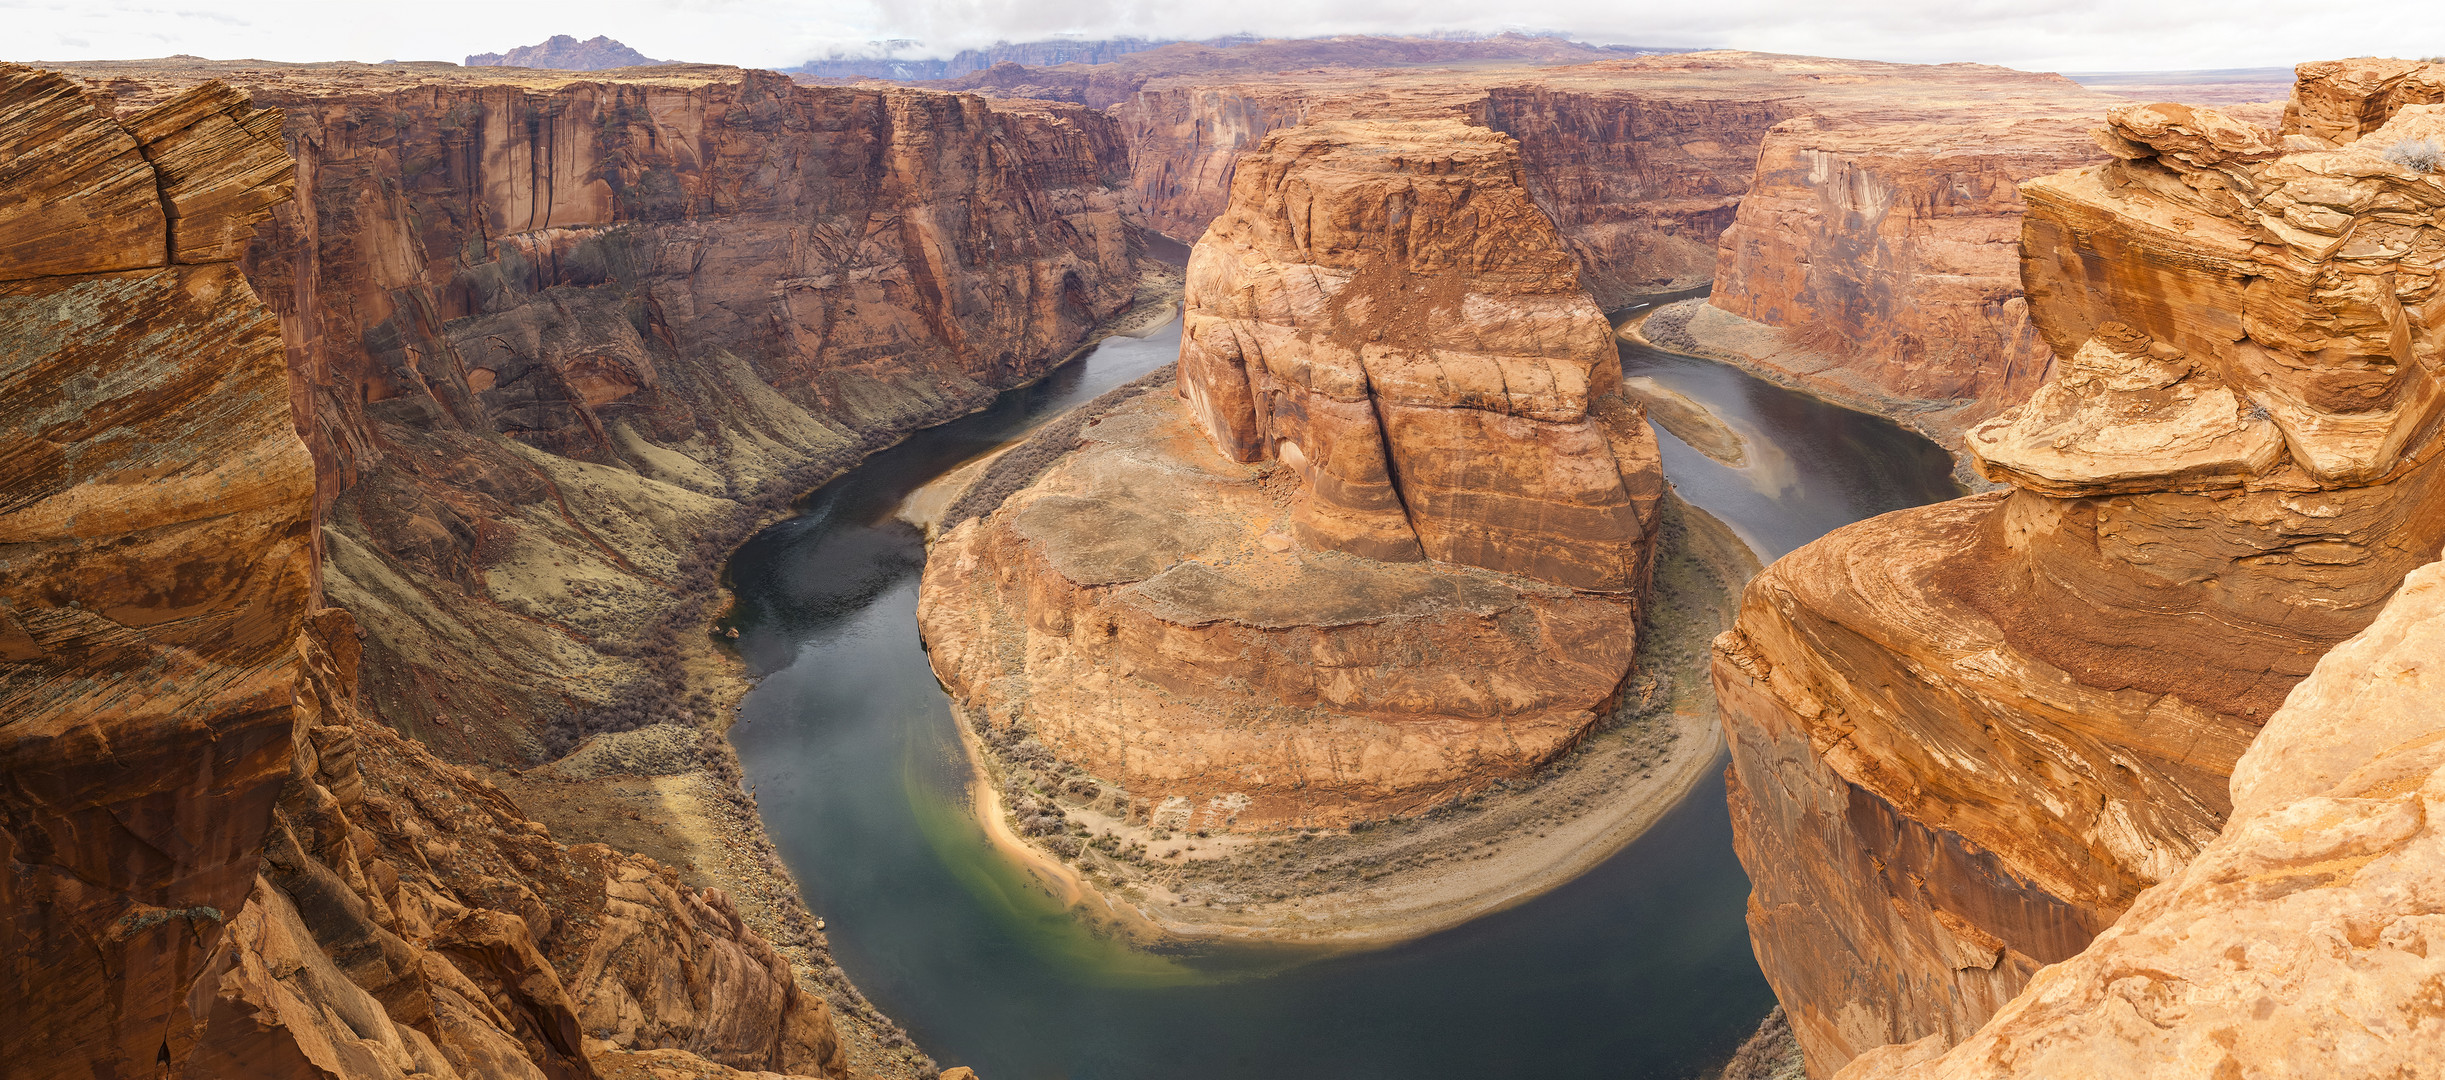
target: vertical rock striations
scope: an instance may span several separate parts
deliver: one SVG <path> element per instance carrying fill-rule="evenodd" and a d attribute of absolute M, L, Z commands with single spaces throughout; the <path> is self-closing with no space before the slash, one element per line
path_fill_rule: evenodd
<path fill-rule="evenodd" d="M 2117 161 L 2028 183 L 2022 253 L 2032 319 L 2058 360 L 2031 400 L 1967 433 L 1980 470 L 2012 490 L 1861 522 L 1797 552 L 1751 584 L 1738 629 L 1718 642 L 1717 682 L 1734 748 L 1733 813 L 1742 858 L 1755 883 L 1749 916 L 1756 947 L 1819 1076 L 1875 1046 L 1934 1035 L 1949 1043 L 1973 1032 L 2044 965 L 2069 959 L 2153 885 L 2171 879 L 2225 824 L 2233 763 L 2319 655 L 2367 625 L 2409 570 L 2436 557 L 2445 526 L 2435 435 L 2445 295 L 2439 287 L 2445 178 L 2387 162 L 2383 149 L 2445 127 L 2445 109 L 2404 104 L 2336 150 L 2250 128 L 2209 111 L 2159 105 L 2115 109 L 2097 140 Z M 2305 66 L 2304 100 L 2338 82 Z"/>
<path fill-rule="evenodd" d="M 506 68 L 88 64 L 78 71 L 134 109 L 204 75 L 223 75 L 288 113 L 283 133 L 299 159 L 299 196 L 250 247 L 243 266 L 281 320 L 299 420 L 318 467 L 331 596 L 368 626 L 367 686 L 388 719 L 455 759 L 517 764 L 561 751 L 587 732 L 707 713 L 687 692 L 632 692 L 673 644 L 672 595 L 709 593 L 724 540 L 878 445 L 979 406 L 1000 389 L 1043 373 L 1134 299 L 1140 270 L 1116 185 L 1126 157 L 1115 123 L 1085 110 L 920 91 L 800 87 L 770 73 L 682 66 L 612 80 Z M 540 721 L 575 712 L 581 719 L 545 732 Z"/>
<path fill-rule="evenodd" d="M 1717 351 L 1751 351 L 1745 359 L 1812 390 L 1903 417 L 1955 447 L 1962 429 L 2027 396 L 2045 377 L 2050 353 L 2030 323 L 2014 252 L 2025 204 L 2018 188 L 2024 180 L 2097 161 L 2101 155 L 2086 131 L 2109 103 L 2082 100 L 1901 119 L 1799 118 L 1777 125 L 1761 144 L 1755 178 L 1721 241 L 1712 292 L 1689 331 Z"/>
<path fill-rule="evenodd" d="M 1237 168 L 1231 204 L 1192 255 L 1176 403 L 1146 397 L 1098 417 L 1073 453 L 986 517 L 955 525 L 929 558 L 919 614 L 936 670 L 994 741 L 1036 747 L 1115 786 L 1129 815 L 1219 828 L 1335 824 L 1408 813 L 1529 773 L 1571 746 L 1607 711 L 1628 672 L 1663 484 L 1653 433 L 1623 397 L 1608 324 L 1579 284 L 1572 255 L 1523 187 L 1516 144 L 1483 128 L 1447 121 L 1321 123 L 1274 133 Z"/>
<path fill-rule="evenodd" d="M 279 116 L 210 81 L 114 120 L 60 75 L 0 65 L 0 175 L 36 178 L 43 197 L 0 204 L 0 560 L 0 1009 L 0 1052 L 13 1076 L 584 1077 L 632 1057 L 699 1070 L 845 1076 L 848 1067 L 826 1006 L 717 891 L 690 889 L 653 861 L 594 845 L 561 846 L 488 784 L 439 760 L 360 711 L 356 621 L 318 600 L 315 462 L 298 434 L 279 325 L 235 264 L 255 224 L 294 187 Z"/>
<path fill-rule="evenodd" d="M 2445 565 L 2414 571 L 2372 626 L 2326 655 L 2273 716 L 2233 772 L 2229 823 L 2178 875 L 2153 887 L 2080 955 L 2039 973 L 2023 993 L 1957 1048 L 1941 1036 L 1869 1052 L 1840 1074 L 1846 1080 L 1958 1080 L 2080 1076 L 2108 1080 L 2175 1075 L 2300 1077 L 2433 1075 L 2445 1060 L 2445 1013 L 2436 994 L 2445 972 L 2436 897 L 2445 884 L 2445 835 L 2432 824 L 2445 809 L 2445 717 L 2440 717 L 2438 657 L 2445 656 Z"/>
<path fill-rule="evenodd" d="M 1644 587 L 1656 481 L 1652 435 L 1620 389 L 1609 326 L 1578 281 L 1575 262 L 1524 186 L 1515 142 L 1456 121 L 1319 123 L 1277 134 L 1239 166 L 1232 207 L 1208 230 L 1191 259 L 1178 391 L 1217 449 L 1235 461 L 1282 460 L 1303 482 L 1291 515 L 1293 537 L 1306 545 L 1392 562 L 1424 558 L 1503 571 L 1590 591 L 1633 593 Z"/>

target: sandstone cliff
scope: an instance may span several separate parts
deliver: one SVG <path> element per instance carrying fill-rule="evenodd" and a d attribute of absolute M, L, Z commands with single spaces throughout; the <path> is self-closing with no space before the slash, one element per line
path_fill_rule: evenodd
<path fill-rule="evenodd" d="M 2445 522 L 2436 462 L 2434 361 L 2445 325 L 2434 209 L 2445 204 L 2445 180 L 2384 161 L 2384 147 L 2433 132 L 2445 116 L 2409 104 L 2337 150 L 2174 105 L 2117 108 L 2097 137 L 2116 162 L 2029 182 L 2021 248 L 2032 319 L 2058 360 L 2032 399 L 1966 435 L 1981 471 L 2011 491 L 1864 521 L 1793 554 L 1751 585 L 1738 629 L 1718 643 L 1717 683 L 1734 749 L 1733 812 L 1741 855 L 1752 876 L 1751 933 L 1817 1076 L 1882 1043 L 1967 1037 L 2046 964 L 2070 959 L 2150 886 L 2173 878 L 2225 825 L 2233 764 L 2317 656 L 2366 626 L 2409 570 L 2436 557 Z M 2304 98 L 2328 83 L 2304 67 Z"/>
<path fill-rule="evenodd" d="M 1110 788 L 1131 817 L 1177 812 L 1213 829 L 1335 824 L 1413 812 L 1531 772 L 1574 744 L 1608 710 L 1629 669 L 1663 486 L 1653 434 L 1620 389 L 1609 326 L 1580 285 L 1564 241 L 1527 195 L 1514 142 L 1480 127 L 1447 121 L 1321 123 L 1274 133 L 1237 170 L 1231 206 L 1192 255 L 1176 402 L 1148 401 L 1101 418 L 1072 454 L 989 516 L 955 525 L 929 557 L 919 615 L 937 672 L 998 743 L 1023 734 Z"/>
<path fill-rule="evenodd" d="M 1954 1048 L 1940 1036 L 1867 1054 L 1841 1073 L 1844 1080 L 2247 1075 L 2284 1078 L 2433 1075 L 2445 1062 L 2445 1012 L 2435 994 L 2445 975 L 2435 896 L 2445 884 L 2445 854 L 2434 822 L 2445 806 L 2445 719 L 2439 713 L 2438 657 L 2445 656 L 2445 565 L 2415 570 L 2372 626 L 2326 655 L 2273 716 L 2235 768 L 2230 790 L 2233 813 L 2225 828 L 2178 875 L 2142 893 L 2130 910 L 2078 956 L 2043 971 L 1986 1026 Z"/>
<path fill-rule="evenodd" d="M 587 732 L 706 717 L 705 685 L 671 662 L 702 610 L 671 599 L 710 594 L 719 554 L 749 526 L 876 446 L 979 406 L 999 389 L 1042 373 L 1133 300 L 1139 271 L 1113 183 L 1125 159 L 1116 125 L 1097 114 L 1058 107 L 991 108 L 975 96 L 795 86 L 769 73 L 685 66 L 607 82 L 576 75 L 404 65 L 79 65 L 78 72 L 132 108 L 212 74 L 288 111 L 283 135 L 299 159 L 299 196 L 247 250 L 245 271 L 281 319 L 299 420 L 317 464 L 330 596 L 368 626 L 367 688 L 390 721 L 452 758 L 514 765 L 561 752 Z"/>
<path fill-rule="evenodd" d="M 1804 388 L 1910 421 L 1954 449 L 1962 429 L 2027 396 L 2046 376 L 2051 353 L 2031 325 L 2014 251 L 2025 206 L 2018 187 L 2024 180 L 2093 162 L 2102 156 L 2086 132 L 2109 105 L 2084 100 L 2046 107 L 1879 120 L 1794 119 L 1772 128 L 1761 145 L 1755 178 L 1720 241 L 1711 294 L 1677 344 L 1695 345 L 1703 352 L 1728 352 Z"/>
<path fill-rule="evenodd" d="M 587 1077 L 634 1054 L 703 1071 L 843 1075 L 846 1067 L 827 1007 L 715 893 L 681 887 L 670 872 L 638 856 L 558 845 L 489 786 L 436 760 L 359 711 L 355 621 L 318 601 L 315 465 L 295 426 L 279 325 L 235 264 L 255 223 L 294 190 L 278 115 L 210 82 L 115 119 L 60 75 L 0 65 L 0 338 L 0 706 L 0 856 L 0 1056 L 12 1076 Z"/>
<path fill-rule="evenodd" d="M 2010 300 L 2012 268 L 2003 245 L 1977 246 L 2013 229 L 2011 182 L 2096 156 L 2082 133 L 2118 98 L 2081 89 L 2063 78 L 1974 65 L 1921 66 L 1733 52 L 1700 52 L 1545 68 L 1289 72 L 1261 81 L 1188 74 L 1152 79 L 1113 108 L 1133 146 L 1132 181 L 1150 226 L 1175 238 L 1195 236 L 1224 208 L 1233 162 L 1268 130 L 1319 119 L 1464 117 L 1518 139 L 1529 188 L 1581 258 L 1583 278 L 1602 306 L 1705 283 L 1718 275 L 1718 244 L 1753 186 L 1765 191 L 1745 235 L 1764 244 L 1723 249 L 1735 277 L 1763 304 L 1781 304 L 1804 287 L 1812 298 L 1790 312 L 1800 329 L 1824 310 L 1873 362 L 1934 329 L 1976 325 L 1988 337 L 2013 338 L 2010 320 L 1982 310 Z M 1925 287 L 1967 264 L 1977 279 L 1920 302 Z M 1856 265 L 1813 285 L 1797 256 Z M 2000 147 L 1938 134 L 1969 127 L 2010 136 Z"/>

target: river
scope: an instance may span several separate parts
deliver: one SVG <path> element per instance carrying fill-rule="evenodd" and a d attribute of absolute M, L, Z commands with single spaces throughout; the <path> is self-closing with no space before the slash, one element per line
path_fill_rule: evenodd
<path fill-rule="evenodd" d="M 772 836 L 828 927 L 835 958 L 869 996 L 946 1065 L 971 1065 L 987 1080 L 1322 1080 L 1536 1077 L 1683 1080 L 1724 1059 L 1774 1003 L 1750 951 L 1742 915 L 1748 883 L 1732 852 L 1720 767 L 1645 835 L 1582 877 L 1526 903 L 1425 938 L 1374 951 L 1334 954 L 1240 947 L 1153 953 L 1093 935 L 992 850 L 966 808 L 966 773 L 947 700 L 929 670 L 913 618 L 924 541 L 892 514 L 911 490 L 1040 422 L 1175 358 L 1178 321 L 1144 339 L 1112 339 L 1038 384 L 1010 392 L 988 411 L 917 434 L 808 497 L 800 514 L 753 537 L 730 562 L 741 655 L 762 681 L 744 702 L 734 740 Z M 1624 366 L 1702 404 L 1749 441 L 1749 467 L 1729 469 L 1660 431 L 1666 472 L 1684 498 L 1724 519 L 1768 561 L 1846 522 L 1958 494 L 1942 450 L 1895 425 L 1782 389 L 1722 365 L 1623 344 Z"/>

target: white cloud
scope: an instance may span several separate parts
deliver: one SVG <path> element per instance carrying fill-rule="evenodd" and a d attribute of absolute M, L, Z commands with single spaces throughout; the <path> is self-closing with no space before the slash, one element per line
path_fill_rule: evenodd
<path fill-rule="evenodd" d="M 1156 5 L 1108 0 L 771 0 L 432 0 L 418 4 L 308 2 L 304 0 L 184 0 L 175 7 L 117 0 L 0 0 L 0 24 L 11 28 L 0 54 L 14 60 L 126 58 L 180 52 L 223 58 L 306 60 L 449 59 L 536 42 L 552 34 L 610 35 L 651 56 L 775 67 L 880 39 L 917 39 L 931 51 L 1055 35 L 1205 37 L 1241 32 L 1286 36 L 1523 28 L 1562 30 L 1592 41 L 1739 48 L 1924 62 L 1977 61 L 2053 70 L 2115 70 L 2271 66 L 2327 56 L 2445 53 L 2445 5 L 2406 0 L 2340 0 L 2283 6 L 2214 0 L 1741 0 L 1629 5 L 1615 0 L 1537 0 L 1494 6 L 1479 0 L 1240 0 L 1230 4 Z"/>

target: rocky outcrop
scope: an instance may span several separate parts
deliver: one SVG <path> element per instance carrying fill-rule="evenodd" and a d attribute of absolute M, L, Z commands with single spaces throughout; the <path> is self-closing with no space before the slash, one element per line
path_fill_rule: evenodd
<path fill-rule="evenodd" d="M 0 1053 L 21 1076 L 591 1077 L 599 1056 L 657 1050 L 697 1063 L 816 1077 L 846 1073 L 827 1007 L 715 893 L 686 888 L 648 859 L 556 844 L 497 793 L 363 715 L 358 705 L 356 623 L 318 600 L 315 463 L 294 425 L 279 324 L 235 265 L 251 228 L 294 188 L 278 115 L 213 82 L 115 119 L 59 74 L 0 65 L 0 169 L 38 180 L 42 196 L 0 206 L 0 433 L 0 810 Z"/>
<path fill-rule="evenodd" d="M 553 36 L 538 44 L 513 48 L 504 53 L 471 54 L 465 58 L 465 67 L 506 67 L 592 71 L 661 64 L 665 62 L 649 58 L 620 42 L 601 35 L 582 41 L 564 34 Z"/>
<path fill-rule="evenodd" d="M 1080 449 L 990 515 L 953 527 L 928 560 L 919 616 L 937 672 L 997 744 L 1021 738 L 1115 787 L 1132 816 L 1185 812 L 1206 828 L 1336 824 L 1413 812 L 1530 772 L 1570 747 L 1608 710 L 1629 668 L 1663 485 L 1653 433 L 1620 391 L 1608 324 L 1577 282 L 1572 256 L 1523 188 L 1515 144 L 1486 129 L 1451 121 L 1322 123 L 1275 133 L 1238 168 L 1231 208 L 1201 240 L 1191 261 L 1176 403 L 1147 399 L 1084 430 Z"/>
<path fill-rule="evenodd" d="M 2128 912 L 2076 957 L 2043 971 L 1987 1025 L 1955 1047 L 1940 1037 L 1868 1053 L 1840 1074 L 1846 1080 L 1920 1080 L 2060 1076 L 2112 1078 L 2226 1074 L 2280 1077 L 2425 1075 L 2445 1061 L 2445 1014 L 2435 993 L 2445 974 L 2435 907 L 2445 859 L 2433 821 L 2445 805 L 2445 726 L 2437 712 L 2437 658 L 2445 653 L 2445 565 L 2415 570 L 2372 626 L 2326 655 L 2272 717 L 2233 771 L 2229 822 L 2180 873 L 2141 894 Z"/>
<path fill-rule="evenodd" d="M 706 714 L 695 688 L 667 689 L 676 626 L 702 612 L 669 613 L 672 595 L 709 593 L 724 542 L 875 446 L 968 410 L 1058 362 L 1135 295 L 1134 245 L 1111 184 L 1126 162 L 1117 127 L 1097 114 L 1057 107 L 991 108 L 975 96 L 795 86 L 767 73 L 689 66 L 607 81 L 532 71 L 348 65 L 85 65 L 77 71 L 132 109 L 205 74 L 225 77 L 289 112 L 283 134 L 300 159 L 298 205 L 279 214 L 245 256 L 246 273 L 281 318 L 300 425 L 317 460 L 331 597 L 368 626 L 367 687 L 389 720 L 453 758 L 517 764 L 560 751 L 585 733 Z"/>
<path fill-rule="evenodd" d="M 2046 376 L 2051 353 L 2030 322 L 2014 251 L 2025 207 L 2020 182 L 2101 159 L 2087 131 L 2111 103 L 2059 94 L 2013 107 L 1895 119 L 1795 119 L 1776 126 L 1761 143 L 1755 177 L 1721 240 L 1709 300 L 1690 330 L 1715 350 L 1749 352 L 1745 359 L 1797 384 L 1895 416 L 1934 406 L 1938 413 L 1916 418 L 1916 425 L 1956 448 L 1961 430 L 2026 397 Z"/>
<path fill-rule="evenodd" d="M 2021 392 L 2042 376 L 2042 354 L 2027 329 L 2006 241 L 2017 228 L 2016 182 L 2098 157 L 2084 133 L 2117 99 L 2055 77 L 1973 65 L 1921 66 L 1705 51 L 1539 69 L 1299 71 L 1256 82 L 1190 75 L 1150 79 L 1112 110 L 1130 130 L 1133 184 L 1150 226 L 1173 237 L 1197 236 L 1224 207 L 1233 162 L 1268 130 L 1321 119 L 1464 117 L 1518 139 L 1529 188 L 1580 257 L 1583 280 L 1603 306 L 1716 281 L 1727 314 L 1804 334 L 1809 348 L 1887 372 L 1890 393 L 1999 393 L 2003 365 L 1969 349 L 2011 345 Z"/>
<path fill-rule="evenodd" d="M 1887 516 L 1841 530 L 1779 563 L 1750 586 L 1738 629 L 1718 643 L 1717 683 L 1734 749 L 1733 815 L 1742 858 L 1752 874 L 1751 935 L 1818 1076 L 1883 1043 L 1966 1038 L 2046 964 L 2069 960 L 2154 885 L 2171 880 L 2225 825 L 2234 763 L 2319 655 L 2366 627 L 2408 571 L 2436 557 L 2445 526 L 2434 425 L 2442 307 L 2433 209 L 2445 204 L 2445 180 L 2385 162 L 2379 150 L 2445 120 L 2412 104 L 2342 149 L 2284 151 L 2273 134 L 2178 105 L 2117 108 L 2098 139 L 2117 161 L 2025 184 L 2024 276 L 2034 324 L 2060 360 L 2031 400 L 1967 434 L 1981 471 L 2011 491 Z"/>

